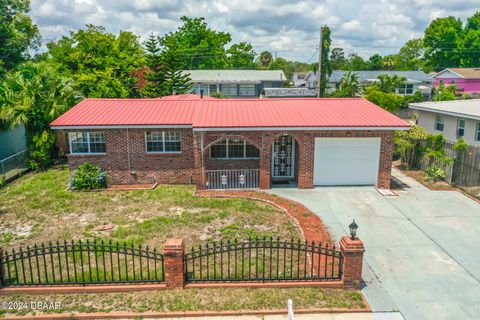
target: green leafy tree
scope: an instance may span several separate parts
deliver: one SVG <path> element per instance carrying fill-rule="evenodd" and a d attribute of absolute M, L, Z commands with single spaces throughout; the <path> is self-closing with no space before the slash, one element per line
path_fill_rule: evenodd
<path fill-rule="evenodd" d="M 362 70 L 368 70 L 369 66 L 367 62 L 360 56 L 356 53 L 352 52 L 354 53 L 350 53 L 348 57 L 348 61 L 346 65 L 346 69 L 351 70 L 357 71 Z"/>
<path fill-rule="evenodd" d="M 347 59 L 345 58 L 345 54 L 343 49 L 338 47 L 332 49 L 330 55 L 330 63 L 333 71 L 334 70 L 344 70 L 346 67 Z"/>
<path fill-rule="evenodd" d="M 271 53 L 268 51 L 262 51 L 257 59 L 257 62 L 259 66 L 260 69 L 264 69 L 264 70 L 268 69 L 270 65 L 273 61 L 273 57 Z"/>
<path fill-rule="evenodd" d="M 370 86 L 365 89 L 365 98 L 373 103 L 390 112 L 395 112 L 399 110 L 404 105 L 404 101 L 403 97 L 397 94 L 390 92 L 384 92 L 380 90 L 378 86 Z"/>
<path fill-rule="evenodd" d="M 425 51 L 424 42 L 423 38 L 415 38 L 407 41 L 405 45 L 401 48 L 397 56 L 397 62 L 398 70 L 419 70 L 430 71 L 425 69 L 425 62 L 424 57 Z"/>
<path fill-rule="evenodd" d="M 189 74 L 185 74 L 182 69 L 183 62 L 181 58 L 178 54 L 178 44 L 175 37 L 167 36 L 162 38 L 160 42 L 163 47 L 161 54 L 161 69 L 164 74 L 164 81 L 160 85 L 162 95 L 166 95 L 183 94 L 191 91 L 191 81 Z"/>
<path fill-rule="evenodd" d="M 339 84 L 339 87 L 333 94 L 334 97 L 354 97 L 360 94 L 361 92 L 358 74 L 351 71 L 347 71 L 343 76 Z"/>
<path fill-rule="evenodd" d="M 121 31 L 118 35 L 106 32 L 104 27 L 91 25 L 87 25 L 86 29 L 70 32 L 69 37 L 65 36 L 56 42 L 48 43 L 47 61 L 56 67 L 61 73 L 71 77 L 75 80 L 76 88 L 86 97 L 119 98 L 140 96 L 134 72 L 143 64 L 143 50 L 138 41 L 138 37 L 130 32 Z"/>
<path fill-rule="evenodd" d="M 433 89 L 433 100 L 436 101 L 444 101 L 455 100 L 456 98 L 456 87 L 455 85 L 451 85 L 445 86 L 443 82 L 439 83 L 439 84 L 437 89 Z"/>
<path fill-rule="evenodd" d="M 370 70 L 383 70 L 384 66 L 384 62 L 382 56 L 378 54 L 374 54 L 368 59 L 369 69 Z"/>
<path fill-rule="evenodd" d="M 463 36 L 462 40 L 459 45 L 459 49 L 461 54 L 461 67 L 478 67 L 480 64 L 480 12 L 476 12 L 475 14 L 467 19 L 467 22 L 464 28 Z"/>
<path fill-rule="evenodd" d="M 390 56 L 385 56 L 382 61 L 383 69 L 386 70 L 395 70 L 397 66 L 396 56 L 394 55 L 388 55 Z"/>
<path fill-rule="evenodd" d="M 320 97 L 324 97 L 328 80 L 332 72 L 332 67 L 329 60 L 331 43 L 331 29 L 327 26 L 322 27 L 322 46 L 321 67 L 321 71 L 320 76 L 321 74 L 320 83 Z"/>
<path fill-rule="evenodd" d="M 418 163 L 421 159 L 425 151 L 424 147 L 422 146 L 422 142 L 426 140 L 428 136 L 424 129 L 418 126 L 413 126 L 410 130 L 400 131 L 396 131 L 394 137 L 395 151 L 399 156 L 401 160 L 408 168 L 412 168 L 416 167 Z"/>
<path fill-rule="evenodd" d="M 182 62 L 181 69 L 224 69 L 228 64 L 228 59 L 225 47 L 231 40 L 231 34 L 224 32 L 220 32 L 209 28 L 204 18 L 190 18 L 183 15 L 180 19 L 184 23 L 174 32 L 167 35 L 176 39 L 178 50 L 177 48 L 178 59 Z"/>
<path fill-rule="evenodd" d="M 32 169 L 45 168 L 49 163 L 54 144 L 55 138 L 49 126 L 50 122 L 66 111 L 78 101 L 77 93 L 74 89 L 71 81 L 62 77 L 50 67 L 44 63 L 36 64 L 29 62 L 19 66 L 17 71 L 8 74 L 0 85 L 0 118 L 4 120 L 12 127 L 23 124 L 27 131 L 27 139 L 30 150 L 29 156 Z"/>
<path fill-rule="evenodd" d="M 255 69 L 256 67 L 255 58 L 256 54 L 251 44 L 247 42 L 242 42 L 232 45 L 227 51 L 228 67 L 234 69 Z"/>
<path fill-rule="evenodd" d="M 397 89 L 403 85 L 406 79 L 403 77 L 396 75 L 390 76 L 386 74 L 380 74 L 378 77 L 379 80 L 375 85 L 379 90 L 385 93 L 395 93 Z"/>
<path fill-rule="evenodd" d="M 440 18 L 433 20 L 424 32 L 424 36 L 425 56 L 430 67 L 436 71 L 449 67 L 457 67 L 461 65 L 460 60 L 459 43 L 461 39 L 463 30 L 462 27 L 462 21 L 452 16 L 444 18 Z"/>
<path fill-rule="evenodd" d="M 40 38 L 38 28 L 32 21 L 28 14 L 30 10 L 30 0 L 0 0 L 0 77 L 7 71 L 12 69 L 20 63 L 29 58 L 28 48 L 37 48 L 40 43 Z"/>
<path fill-rule="evenodd" d="M 162 90 L 161 86 L 165 80 L 165 76 L 164 71 L 162 68 L 162 61 L 160 44 L 158 38 L 152 34 L 149 38 L 145 43 L 146 59 L 146 68 L 144 73 L 144 77 L 146 82 L 142 92 L 144 97 L 156 98 L 162 96 Z"/>

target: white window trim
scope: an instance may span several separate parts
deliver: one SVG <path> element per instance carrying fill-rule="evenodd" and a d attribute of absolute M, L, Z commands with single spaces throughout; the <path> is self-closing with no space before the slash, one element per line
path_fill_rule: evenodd
<path fill-rule="evenodd" d="M 261 158 L 259 157 L 246 157 L 246 152 L 247 140 L 243 139 L 244 155 L 244 157 L 230 157 L 228 156 L 229 152 L 229 138 L 226 138 L 226 157 L 222 158 L 224 157 L 220 158 L 212 157 L 211 151 L 211 147 L 213 147 L 215 144 L 211 146 L 209 149 L 209 155 L 210 159 L 217 160 L 257 160 Z"/>
<path fill-rule="evenodd" d="M 440 132 L 444 132 L 445 130 L 445 122 L 443 117 L 437 115 L 435 118 L 434 127 L 434 131 Z M 437 127 L 437 123 L 439 123 L 443 124 L 443 130 L 438 130 Z"/>
<path fill-rule="evenodd" d="M 478 142 L 480 142 L 480 120 L 478 123 L 477 121 L 475 135 L 474 140 Z"/>
<path fill-rule="evenodd" d="M 180 151 L 165 151 L 165 136 L 166 131 L 145 131 L 144 138 L 145 146 L 145 150 L 147 154 L 181 154 L 182 152 L 182 145 L 181 132 L 177 131 L 179 133 L 180 137 L 178 142 L 181 142 L 180 143 Z M 163 149 L 164 151 L 148 151 L 147 146 L 147 133 L 149 132 L 162 132 L 162 139 Z M 176 142 L 178 141 L 170 141 L 172 142 Z"/>
<path fill-rule="evenodd" d="M 70 154 L 75 155 L 104 155 L 107 153 L 105 152 L 91 152 L 90 143 L 90 133 L 103 133 L 104 135 L 104 142 L 106 147 L 106 141 L 104 132 L 97 131 L 93 132 L 86 131 L 70 131 L 72 132 L 68 132 L 68 134 Z M 70 133 L 86 133 L 87 135 L 87 140 L 88 152 L 73 152 L 72 147 L 72 139 Z"/>
<path fill-rule="evenodd" d="M 466 121 L 467 120 L 463 119 L 459 118 L 457 121 L 457 125 L 456 136 L 458 138 L 456 139 L 461 138 L 465 137 Z M 463 135 L 461 136 L 460 137 L 459 130 L 462 129 L 463 129 Z M 462 127 L 460 127 L 461 120 L 462 121 L 464 122 L 464 126 Z"/>

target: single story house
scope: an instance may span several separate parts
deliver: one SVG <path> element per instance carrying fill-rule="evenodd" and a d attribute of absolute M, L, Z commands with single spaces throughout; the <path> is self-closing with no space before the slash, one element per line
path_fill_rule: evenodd
<path fill-rule="evenodd" d="M 305 77 L 306 77 L 308 72 L 295 72 L 292 74 L 292 78 L 291 82 L 294 88 L 295 87 L 305 87 Z"/>
<path fill-rule="evenodd" d="M 317 185 L 375 185 L 380 188 L 390 188 L 394 130 L 408 130 L 411 125 L 362 98 L 325 99 L 309 98 L 258 99 L 85 99 L 51 123 L 51 129 L 67 132 L 69 141 L 68 161 L 71 171 L 88 160 L 106 170 L 109 184 L 165 183 L 170 184 L 184 184 L 195 183 L 199 189 L 250 188 L 267 189 L 276 184 L 289 184 L 304 188 L 311 188 Z"/>
<path fill-rule="evenodd" d="M 396 93 L 402 95 L 412 95 L 419 91 L 426 97 L 430 96 L 433 80 L 431 77 L 422 71 L 351 71 L 358 75 L 360 85 L 365 86 L 371 85 L 379 81 L 378 76 L 381 75 L 397 76 L 405 78 L 404 85 L 396 90 Z M 330 76 L 327 85 L 327 93 L 331 93 L 338 89 L 341 80 L 348 71 L 338 70 L 334 70 Z M 306 87 L 313 89 L 317 87 L 318 75 L 310 72 L 305 78 Z"/>
<path fill-rule="evenodd" d="M 473 99 L 469 100 L 459 100 L 435 102 L 412 103 L 408 106 L 415 111 L 417 124 L 425 129 L 428 133 L 435 134 L 443 134 L 446 140 L 455 143 L 459 138 L 463 138 L 467 144 L 474 146 L 480 146 L 480 99 Z"/>
<path fill-rule="evenodd" d="M 288 80 L 282 70 L 184 70 L 183 72 L 189 75 L 192 81 L 192 91 L 198 95 L 202 89 L 204 95 L 210 96 L 211 94 L 220 93 L 227 97 L 250 98 L 258 98 L 264 88 L 280 88 L 284 87 Z"/>
<path fill-rule="evenodd" d="M 456 87 L 458 93 L 462 93 L 471 94 L 475 95 L 480 93 L 480 68 L 448 68 L 441 71 L 433 76 L 434 81 L 433 86 L 438 89 L 439 84 L 442 83 L 446 85 L 446 86 L 454 84 Z"/>

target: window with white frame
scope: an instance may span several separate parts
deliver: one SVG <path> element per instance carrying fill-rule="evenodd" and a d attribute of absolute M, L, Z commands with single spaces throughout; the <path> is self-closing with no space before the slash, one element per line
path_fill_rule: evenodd
<path fill-rule="evenodd" d="M 475 136 L 475 141 L 480 141 L 480 122 L 477 122 Z"/>
<path fill-rule="evenodd" d="M 409 84 L 407 83 L 398 88 L 398 93 L 400 94 L 409 95 L 413 94 L 413 84 Z"/>
<path fill-rule="evenodd" d="M 255 96 L 255 85 L 253 84 L 242 84 L 240 85 L 239 86 L 239 95 L 242 96 Z"/>
<path fill-rule="evenodd" d="M 145 133 L 146 149 L 147 153 L 177 153 L 181 152 L 181 136 L 180 132 L 176 131 L 151 131 Z"/>
<path fill-rule="evenodd" d="M 465 132 L 465 120 L 461 119 L 458 119 L 457 124 L 457 138 L 462 138 L 464 136 Z"/>
<path fill-rule="evenodd" d="M 73 154 L 102 154 L 106 152 L 106 148 L 105 137 L 103 132 L 70 132 L 68 133 L 70 148 L 70 152 Z"/>
<path fill-rule="evenodd" d="M 435 131 L 444 131 L 444 121 L 443 117 L 437 115 L 435 121 Z"/>
<path fill-rule="evenodd" d="M 215 159 L 259 159 L 259 151 L 256 147 L 252 145 L 247 143 L 247 141 L 239 138 L 229 138 L 221 141 L 210 147 L 210 158 Z"/>
<path fill-rule="evenodd" d="M 224 95 L 229 96 L 234 96 L 238 95 L 237 89 L 237 85 L 235 84 L 222 84 L 221 87 L 221 91 Z"/>

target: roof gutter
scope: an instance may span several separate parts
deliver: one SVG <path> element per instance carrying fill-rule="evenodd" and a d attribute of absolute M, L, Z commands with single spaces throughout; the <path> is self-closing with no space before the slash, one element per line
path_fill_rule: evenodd
<path fill-rule="evenodd" d="M 404 126 L 392 127 L 227 127 L 193 128 L 193 132 L 216 131 L 283 131 L 287 130 L 290 131 L 304 131 L 308 130 L 323 131 L 329 130 L 330 131 L 341 131 L 345 130 L 358 131 L 368 130 L 373 131 L 378 131 L 401 130 L 408 130 L 412 127 L 409 125 Z"/>
<path fill-rule="evenodd" d="M 409 104 L 409 108 L 416 110 L 424 111 L 427 112 L 440 114 L 470 119 L 476 120 L 480 120 L 480 116 L 476 116 L 474 115 L 450 111 L 435 109 Z"/>
<path fill-rule="evenodd" d="M 78 126 L 74 125 L 60 125 L 58 126 L 54 125 L 50 125 L 52 130 L 72 130 L 79 129 L 77 130 L 98 129 L 157 129 L 155 128 L 161 129 L 165 128 L 166 129 L 170 128 L 177 129 L 185 128 L 187 129 L 191 129 L 193 125 L 82 125 Z"/>

